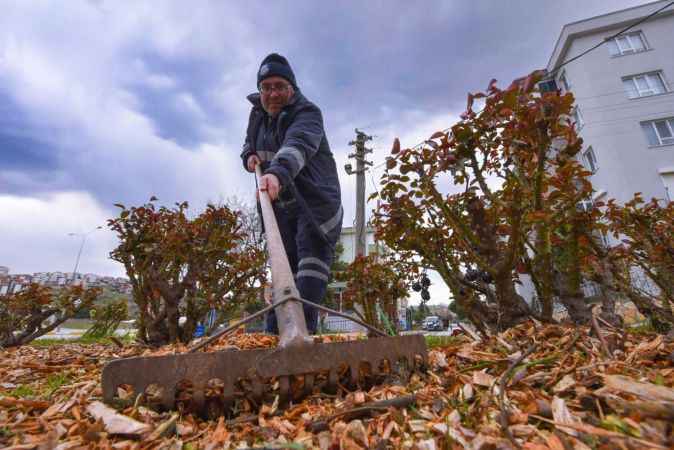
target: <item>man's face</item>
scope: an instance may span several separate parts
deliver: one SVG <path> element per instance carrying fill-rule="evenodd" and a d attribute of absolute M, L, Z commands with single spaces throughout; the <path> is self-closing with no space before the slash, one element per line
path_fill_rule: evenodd
<path fill-rule="evenodd" d="M 277 115 L 284 106 L 288 104 L 294 93 L 294 90 L 291 84 L 283 78 L 278 76 L 273 76 L 263 80 L 259 86 L 261 97 L 262 106 L 267 113 L 273 116 Z"/>

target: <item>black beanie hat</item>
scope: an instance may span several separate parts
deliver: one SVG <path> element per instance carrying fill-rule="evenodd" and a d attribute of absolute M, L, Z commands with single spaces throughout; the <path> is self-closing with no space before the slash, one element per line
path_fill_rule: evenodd
<path fill-rule="evenodd" d="M 257 76 L 257 85 L 259 86 L 262 81 L 267 78 L 273 76 L 279 76 L 285 79 L 295 88 L 297 87 L 294 73 L 286 58 L 276 53 L 272 53 L 265 57 L 260 66 Z"/>

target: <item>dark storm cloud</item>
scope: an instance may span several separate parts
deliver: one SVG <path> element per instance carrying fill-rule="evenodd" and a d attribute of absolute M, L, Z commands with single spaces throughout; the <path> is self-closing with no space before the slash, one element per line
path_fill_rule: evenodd
<path fill-rule="evenodd" d="M 67 188 L 87 190 L 107 202 L 116 197 L 135 199 L 160 190 L 169 198 L 201 196 L 224 187 L 203 187 L 189 181 L 170 182 L 187 174 L 180 158 L 193 158 L 202 145 L 226 146 L 230 156 L 238 151 L 247 115 L 246 95 L 255 88 L 255 72 L 260 60 L 272 50 L 285 54 L 293 65 L 301 89 L 323 109 L 335 153 L 343 159 L 353 128 L 367 125 L 372 133 L 399 128 L 403 134 L 427 117 L 458 112 L 464 107 L 467 92 L 484 89 L 491 78 L 498 78 L 504 86 L 515 78 L 545 65 L 563 23 L 639 3 L 631 0 L 607 3 L 599 0 L 556 2 L 519 0 L 504 2 L 480 0 L 468 2 L 427 1 L 255 2 L 185 6 L 177 2 L 122 12 L 114 2 L 100 2 L 88 10 L 80 3 L 69 4 L 78 14 L 63 14 L 74 23 L 91 28 L 90 35 L 70 36 L 57 29 L 56 4 L 32 15 L 16 13 L 5 31 L 0 31 L 0 45 L 10 49 L 27 47 L 47 57 L 62 73 L 64 89 L 81 84 L 84 91 L 78 119 L 60 121 L 58 108 L 75 108 L 55 98 L 50 116 L 42 114 L 43 103 L 26 101 L 1 110 L 2 169 L 29 173 L 34 170 L 65 172 L 64 180 L 74 180 Z M 222 169 L 232 174 L 224 189 L 240 185 L 245 176 L 237 165 Z M 137 114 L 152 126 L 128 125 L 130 111 Z M 103 44 L 92 38 L 103 25 L 111 29 Z M 132 99 L 121 101 L 109 108 L 109 99 L 127 93 Z M 48 22 L 44 28 L 34 29 L 31 21 Z M 20 89 L 21 77 L 28 74 L 20 72 L 13 77 Z M 200 187 L 193 191 L 177 192 L 191 185 Z M 139 64 L 143 71 L 126 70 Z M 201 173 L 196 161 L 192 173 Z M 104 122 L 107 129 L 101 129 L 97 121 Z M 38 116 L 42 126 L 34 126 Z M 50 134 L 50 127 L 61 130 Z"/>
<path fill-rule="evenodd" d="M 138 57 L 147 69 L 172 81 L 170 86 L 150 85 L 144 80 L 131 80 L 123 86 L 136 97 L 139 103 L 138 110 L 155 124 L 158 136 L 170 140 L 186 148 L 192 148 L 200 143 L 208 141 L 210 137 L 205 128 L 210 127 L 220 127 L 226 121 L 227 113 L 224 105 L 212 98 L 209 93 L 218 86 L 223 73 L 218 68 L 219 64 L 215 61 L 185 57 L 168 58 L 160 54 L 147 52 Z"/>
<path fill-rule="evenodd" d="M 563 24 L 644 2 L 633 0 L 542 0 L 426 0 L 422 1 L 388 0 L 321 2 L 310 0 L 195 2 L 40 1 L 4 1 L 0 18 L 0 204 L 4 212 L 0 219 L 2 263 L 16 270 L 66 270 L 63 241 L 68 232 L 92 230 L 116 212 L 111 203 L 139 205 L 155 194 L 164 205 L 187 199 L 195 212 L 207 201 L 217 202 L 232 195 L 252 200 L 254 185 L 251 175 L 244 172 L 238 157 L 250 106 L 244 97 L 255 89 L 255 75 L 260 61 L 270 52 L 281 52 L 291 61 L 301 90 L 322 108 L 329 139 L 340 171 L 346 226 L 354 217 L 355 179 L 342 173 L 356 126 L 376 136 L 371 157 L 378 163 L 384 160 L 394 136 L 400 136 L 404 145 L 413 145 L 433 132 L 450 126 L 465 107 L 466 93 L 484 89 L 493 77 L 505 85 L 515 78 L 545 66 Z M 116 239 L 111 236 L 86 265 L 100 268 L 101 273 L 124 273 L 106 258 Z M 43 241 L 35 250 L 25 249 L 37 236 Z M 366 181 L 370 192 L 379 171 Z"/>
<path fill-rule="evenodd" d="M 496 78 L 506 85 L 513 79 L 545 66 L 561 27 L 568 22 L 638 3 L 634 1 L 615 2 L 574 0 L 563 2 L 518 0 L 505 2 L 480 0 L 476 1 L 456 1 L 394 2 L 386 1 L 311 3 L 299 8 L 289 7 L 292 3 L 276 3 L 277 9 L 271 11 L 267 4 L 247 12 L 261 21 L 259 28 L 278 38 L 278 46 L 286 49 L 295 63 L 300 85 L 309 80 L 308 89 L 326 104 L 338 109 L 347 109 L 361 116 L 368 116 L 384 104 L 394 108 L 422 108 L 432 113 L 463 105 L 467 92 L 485 89 L 491 78 Z"/>
<path fill-rule="evenodd" d="M 49 130 L 37 127 L 23 111 L 4 93 L 0 89 L 0 166 L 6 170 L 38 170 L 53 169 L 58 166 L 58 151 L 48 140 Z"/>

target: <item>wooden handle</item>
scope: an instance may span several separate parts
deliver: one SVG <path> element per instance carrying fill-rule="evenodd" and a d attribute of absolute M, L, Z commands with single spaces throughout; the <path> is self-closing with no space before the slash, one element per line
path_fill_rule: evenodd
<path fill-rule="evenodd" d="M 266 237 L 272 277 L 272 286 L 274 303 L 288 297 L 300 298 L 294 279 L 275 216 L 272 204 L 267 191 L 262 189 L 262 173 L 259 163 L 255 168 L 258 186 L 258 191 Z M 289 301 L 275 309 L 279 331 L 279 346 L 284 348 L 291 346 L 302 345 L 313 342 L 308 334 L 302 304 L 297 301 Z"/>

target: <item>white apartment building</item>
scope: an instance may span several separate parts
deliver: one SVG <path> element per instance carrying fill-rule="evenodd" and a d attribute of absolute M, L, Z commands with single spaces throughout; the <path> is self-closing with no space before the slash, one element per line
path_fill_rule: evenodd
<path fill-rule="evenodd" d="M 548 73 L 554 73 L 554 78 L 541 83 L 541 90 L 559 89 L 563 92 L 570 91 L 576 96 L 574 116 L 578 133 L 585 140 L 580 160 L 592 174 L 591 179 L 595 192 L 593 201 L 615 198 L 620 204 L 630 200 L 636 192 L 640 192 L 646 201 L 651 199 L 674 200 L 674 6 L 667 8 L 616 38 L 608 38 L 667 5 L 669 1 L 661 0 L 567 24 L 563 27 L 547 66 Z M 528 302 L 535 296 L 535 290 L 528 275 L 523 275 L 517 290 Z M 603 45 L 556 70 L 559 66 L 605 40 Z M 586 283 L 583 288 L 586 296 L 596 295 L 597 287 L 592 283 Z"/>
<path fill-rule="evenodd" d="M 343 227 L 340 236 L 339 241 L 343 248 L 343 251 L 340 257 L 340 261 L 349 264 L 355 260 L 356 256 L 356 243 L 357 239 L 355 229 L 355 227 Z M 366 240 L 365 252 L 366 256 L 376 251 L 376 244 L 374 236 L 374 229 L 371 227 L 366 227 Z M 380 247 L 384 244 L 379 243 Z"/>
<path fill-rule="evenodd" d="M 612 198 L 622 203 L 632 198 L 634 192 L 641 192 L 645 201 L 653 198 L 674 200 L 674 5 L 664 10 L 620 36 L 609 40 L 593 51 L 566 65 L 555 74 L 557 87 L 564 91 L 571 90 L 577 100 L 575 116 L 580 135 L 584 141 L 582 161 L 593 174 L 591 180 L 596 191 L 594 200 Z M 667 0 L 661 0 L 568 24 L 563 27 L 547 66 L 550 73 L 558 66 L 668 4 Z"/>

